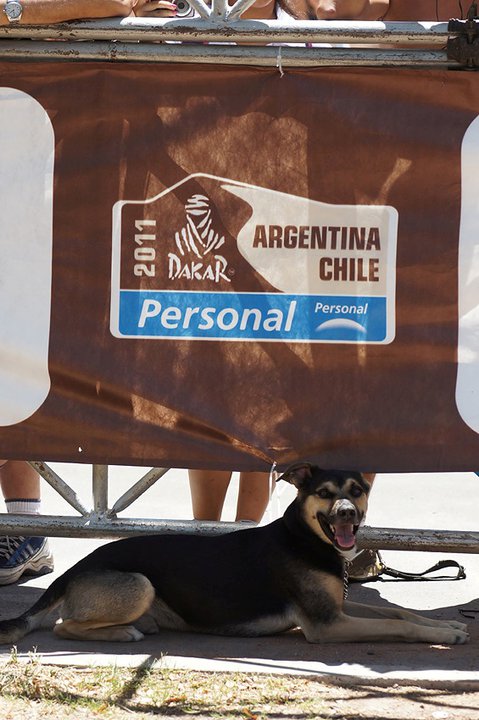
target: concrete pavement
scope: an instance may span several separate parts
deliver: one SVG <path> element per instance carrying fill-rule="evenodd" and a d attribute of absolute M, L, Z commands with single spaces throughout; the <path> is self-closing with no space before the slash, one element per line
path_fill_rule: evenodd
<path fill-rule="evenodd" d="M 168 632 L 148 637 L 140 643 L 111 644 L 60 640 L 47 629 L 33 633 L 18 644 L 18 657 L 25 660 L 33 650 L 44 663 L 86 665 L 156 665 L 178 668 L 340 676 L 431 681 L 479 681 L 479 555 L 455 555 L 444 553 L 383 552 L 385 562 L 392 567 L 408 571 L 420 571 L 447 557 L 457 560 L 466 567 L 467 578 L 461 581 L 411 582 L 391 580 L 351 586 L 350 599 L 373 604 L 396 604 L 414 611 L 424 611 L 433 617 L 465 620 L 460 611 L 469 611 L 470 645 L 452 647 L 399 644 L 352 644 L 321 646 L 309 645 L 298 631 L 274 637 L 248 639 L 215 637 Z M 370 503 L 368 524 L 386 527 L 429 528 L 449 530 L 477 530 L 477 511 L 479 495 L 479 479 L 473 472 L 459 474 L 378 475 Z M 103 541 L 86 539 L 52 538 L 50 542 L 55 556 L 56 567 L 54 574 L 0 589 L 0 614 L 3 619 L 18 614 L 34 602 L 55 577 Z M 129 517 L 192 519 L 186 470 L 172 470 L 123 514 Z M 87 507 L 91 506 L 90 466 L 51 464 L 77 492 Z M 111 482 L 110 505 L 144 473 L 140 468 L 111 467 L 110 472 Z M 48 514 L 75 514 L 64 501 L 44 482 L 43 489 L 43 511 Z M 273 501 L 264 521 L 275 519 L 292 499 L 294 492 L 289 486 L 282 486 Z M 233 520 L 237 484 L 235 479 L 228 496 L 223 520 Z M 0 647 L 0 660 L 9 660 L 10 647 Z"/>

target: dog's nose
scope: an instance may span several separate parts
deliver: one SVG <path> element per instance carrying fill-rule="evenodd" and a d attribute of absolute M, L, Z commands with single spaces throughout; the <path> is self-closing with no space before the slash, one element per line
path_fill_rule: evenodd
<path fill-rule="evenodd" d="M 348 501 L 340 501 L 337 506 L 336 511 L 336 516 L 340 519 L 345 522 L 354 522 L 357 516 L 356 509 L 353 504 Z"/>

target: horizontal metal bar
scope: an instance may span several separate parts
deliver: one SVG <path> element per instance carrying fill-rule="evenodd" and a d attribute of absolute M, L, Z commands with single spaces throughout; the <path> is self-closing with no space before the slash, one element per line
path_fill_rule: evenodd
<path fill-rule="evenodd" d="M 42 478 L 46 480 L 63 499 L 72 507 L 83 516 L 89 515 L 89 511 L 83 505 L 74 491 L 61 477 L 44 462 L 36 461 L 30 461 L 29 464 L 39 473 Z"/>
<path fill-rule="evenodd" d="M 115 538 L 127 536 L 163 533 L 180 533 L 213 535 L 246 528 L 255 524 L 227 522 L 204 522 L 180 520 L 120 519 L 108 519 L 92 515 L 86 518 L 40 515 L 0 514 L 0 535 L 44 535 L 53 537 L 96 538 Z M 475 554 L 479 553 L 479 532 L 434 530 L 400 529 L 362 527 L 358 534 L 358 547 L 385 550 L 445 552 Z"/>
<path fill-rule="evenodd" d="M 430 529 L 411 529 L 381 528 L 365 526 L 358 531 L 358 547 L 382 550 L 418 551 L 464 553 L 479 553 L 479 532 L 434 530 Z"/>
<path fill-rule="evenodd" d="M 158 44 L 102 42 L 42 42 L 32 41 L 25 43 L 14 41 L 0 41 L 0 57 L 13 60 L 29 59 L 34 60 L 85 60 L 120 61 L 165 62 L 223 64 L 235 64 L 277 67 L 318 67 L 322 66 L 419 67 L 425 68 L 459 66 L 456 62 L 448 61 L 446 53 L 442 51 L 426 50 L 422 51 L 331 48 L 279 47 L 259 47 L 228 45 Z"/>
<path fill-rule="evenodd" d="M 204 522 L 181 520 L 158 520 L 127 518 L 106 520 L 103 516 L 99 517 L 92 514 L 87 518 L 61 516 L 8 514 L 4 513 L 0 515 L 0 535 L 17 535 L 82 538 L 116 538 L 133 535 L 182 533 L 193 534 L 221 534 L 256 525 L 254 523 L 214 522 Z"/>
<path fill-rule="evenodd" d="M 117 500 L 108 514 L 113 517 L 128 507 L 162 477 L 168 472 L 169 468 L 153 468 L 148 472 L 137 482 L 130 488 Z"/>
<path fill-rule="evenodd" d="M 278 20 L 242 20 L 217 17 L 211 14 L 209 18 L 177 19 L 165 18 L 161 19 L 139 18 L 109 19 L 64 23 L 48 26 L 9 25 L 0 27 L 0 38 L 15 39 L 109 40 L 147 42 L 171 40 L 175 41 L 230 42 L 301 42 L 363 44 L 405 44 L 409 46 L 426 45 L 444 46 L 449 37 L 453 37 L 459 33 L 448 33 L 448 23 L 416 22 L 357 22 L 308 20 L 288 23 Z"/>

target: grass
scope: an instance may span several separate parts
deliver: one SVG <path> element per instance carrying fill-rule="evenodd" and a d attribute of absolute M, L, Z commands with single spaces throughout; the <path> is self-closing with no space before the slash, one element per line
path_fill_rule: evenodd
<path fill-rule="evenodd" d="M 11 707 L 12 718 L 22 718 L 16 705 L 20 702 L 24 704 L 26 713 L 41 703 L 44 713 L 41 717 L 75 717 L 98 716 L 118 719 L 135 715 L 138 719 L 158 714 L 170 717 L 198 717 L 259 720 L 274 707 L 283 709 L 285 718 L 295 716 L 299 704 L 311 704 L 310 700 L 301 696 L 301 691 L 286 690 L 276 676 L 252 676 L 240 673 L 208 673 L 155 668 L 148 661 L 137 668 L 101 667 L 75 668 L 43 665 L 34 653 L 30 655 L 28 662 L 19 661 L 15 650 L 0 673 L 0 717 L 7 718 L 2 702 Z M 310 717 L 319 717 L 316 711 Z"/>
<path fill-rule="evenodd" d="M 4 720 L 47 720 L 92 718 L 145 720 L 154 716 L 176 719 L 183 718 L 234 720 L 368 720 L 418 720 L 435 718 L 471 720 L 479 706 L 479 687 L 458 685 L 419 687 L 391 683 L 354 680 L 328 681 L 323 678 L 243 673 L 209 673 L 158 667 L 152 659 L 137 668 L 101 667 L 74 668 L 44 665 L 34 652 L 27 660 L 20 660 L 14 650 L 0 672 L 0 717 Z"/>

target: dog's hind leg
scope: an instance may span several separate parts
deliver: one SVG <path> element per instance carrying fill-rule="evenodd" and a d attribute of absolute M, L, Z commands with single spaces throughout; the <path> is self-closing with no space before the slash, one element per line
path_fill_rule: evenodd
<path fill-rule="evenodd" d="M 143 634 L 134 627 L 133 623 L 151 608 L 155 595 L 154 587 L 143 574 L 112 571 L 97 573 L 91 572 L 80 575 L 69 583 L 64 600 L 61 620 L 55 627 L 55 633 L 61 637 L 70 639 L 95 640 L 102 640 L 118 642 L 127 642 L 143 639 Z"/>
<path fill-rule="evenodd" d="M 105 641 L 114 642 L 125 642 L 138 641 L 143 639 L 144 635 L 132 625 L 117 625 L 107 626 L 103 624 L 96 626 L 94 623 L 82 622 L 70 619 L 59 622 L 55 627 L 53 632 L 64 639 Z"/>

